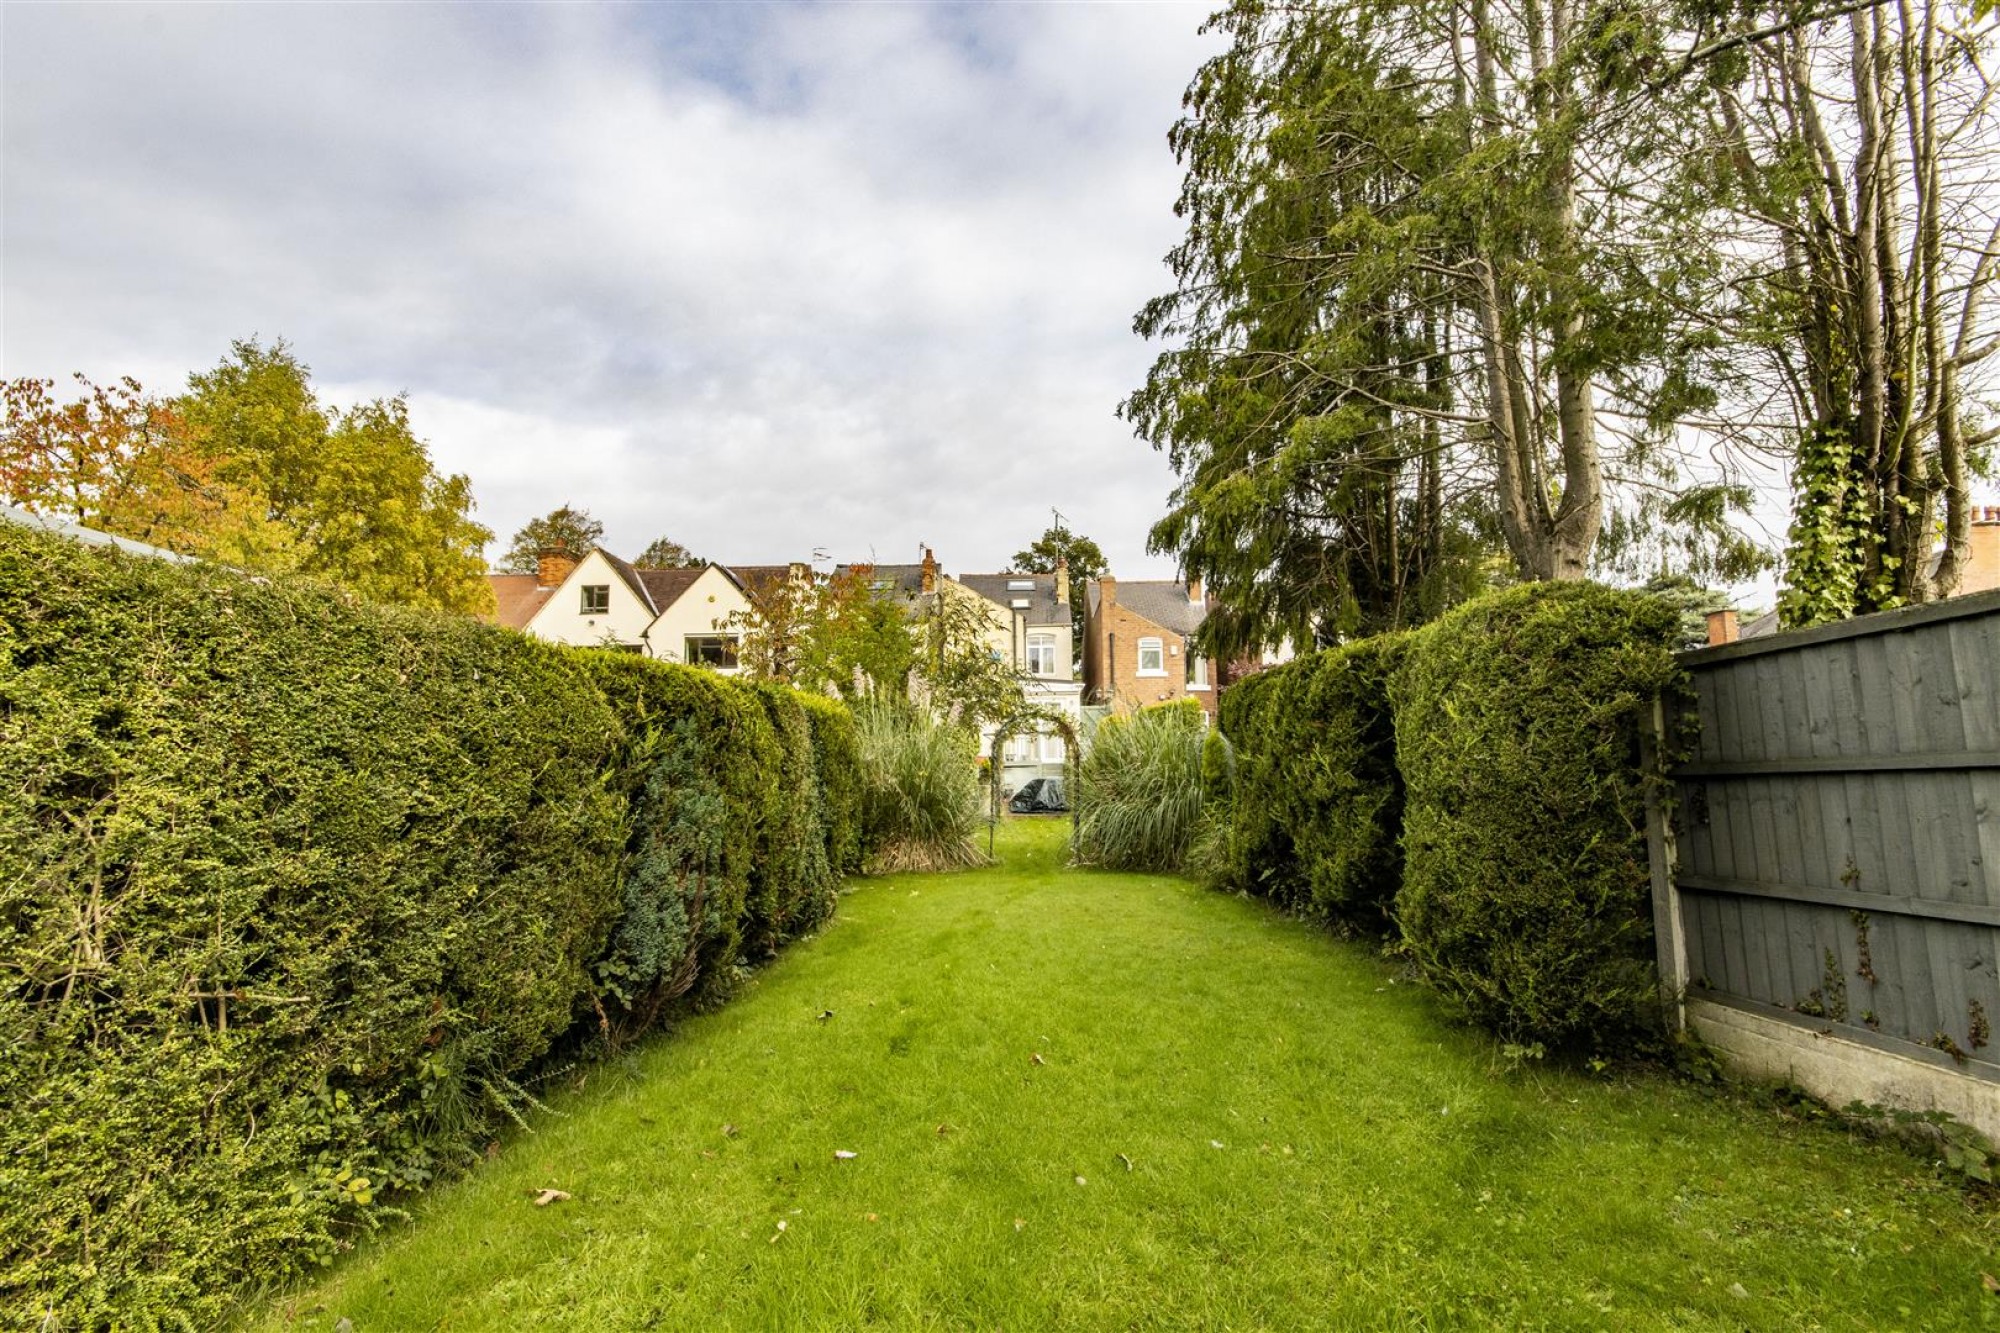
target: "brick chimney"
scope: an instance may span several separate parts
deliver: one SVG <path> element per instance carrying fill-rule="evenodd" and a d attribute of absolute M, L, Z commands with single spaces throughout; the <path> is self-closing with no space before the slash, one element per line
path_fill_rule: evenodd
<path fill-rule="evenodd" d="M 920 590 L 924 594 L 936 593 L 939 568 L 931 548 L 926 545 L 923 549 Z"/>
<path fill-rule="evenodd" d="M 1957 592 L 1961 595 L 2000 588 L 2000 507 L 1984 507 L 1974 511 L 1965 565 Z"/>
<path fill-rule="evenodd" d="M 1070 577 L 1066 556 L 1059 556 L 1054 572 L 1055 580 L 1055 600 L 1058 605 L 1067 605 L 1070 601 Z"/>
<path fill-rule="evenodd" d="M 1710 647 L 1739 641 L 1738 613 L 1732 608 L 1707 612 L 1707 640 Z"/>
<path fill-rule="evenodd" d="M 536 571 L 538 588 L 553 588 L 559 585 L 579 563 L 579 559 L 565 547 L 558 546 L 542 550 L 537 553 L 537 566 Z"/>
<path fill-rule="evenodd" d="M 1187 580 L 1187 597 L 1190 605 L 1201 605 L 1203 601 L 1203 585 L 1200 576 L 1190 576 Z"/>
<path fill-rule="evenodd" d="M 1102 605 L 1107 606 L 1115 604 L 1116 584 L 1116 578 L 1107 572 L 1099 578 Z"/>

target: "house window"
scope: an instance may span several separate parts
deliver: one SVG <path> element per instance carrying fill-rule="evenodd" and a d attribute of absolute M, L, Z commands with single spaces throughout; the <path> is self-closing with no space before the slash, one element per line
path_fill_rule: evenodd
<path fill-rule="evenodd" d="M 1029 674 L 1037 676 L 1053 676 L 1056 671 L 1055 661 L 1056 641 L 1055 636 L 1050 634 L 1033 634 L 1028 637 L 1027 652 L 1027 667 Z"/>
<path fill-rule="evenodd" d="M 1138 640 L 1137 649 L 1137 674 L 1141 676 L 1162 676 L 1166 674 L 1164 662 L 1164 650 L 1163 641 L 1157 637 L 1146 637 Z"/>
<path fill-rule="evenodd" d="M 1207 690 L 1209 685 L 1207 659 L 1190 649 L 1186 655 L 1186 685 L 1189 690 Z"/>
<path fill-rule="evenodd" d="M 738 639 L 731 635 L 685 636 L 683 659 L 686 663 L 720 669 L 735 669 L 738 665 Z"/>
<path fill-rule="evenodd" d="M 581 585 L 581 615 L 598 615 L 608 613 L 609 607 L 609 585 Z"/>
<path fill-rule="evenodd" d="M 1065 759 L 1064 741 L 1060 735 L 1046 734 L 1040 738 L 1041 759 L 1045 763 L 1060 763 Z"/>
<path fill-rule="evenodd" d="M 1005 747 L 1004 761 L 1008 763 L 1027 763 L 1033 761 L 1033 737 L 1023 734 L 1016 734 L 1009 737 Z"/>

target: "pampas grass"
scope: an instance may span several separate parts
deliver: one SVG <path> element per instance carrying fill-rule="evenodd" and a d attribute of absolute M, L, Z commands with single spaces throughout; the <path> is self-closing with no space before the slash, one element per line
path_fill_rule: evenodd
<path fill-rule="evenodd" d="M 1175 871 L 1182 869 L 1198 826 L 1203 803 L 1204 718 L 1198 704 L 1184 703 L 1145 709 L 1128 717 L 1106 719 L 1097 729 L 1073 798 L 1077 814 L 1077 861 L 1113 869 Z"/>
<path fill-rule="evenodd" d="M 974 838 L 983 820 L 974 740 L 964 730 L 939 723 L 900 702 L 877 702 L 863 706 L 856 715 L 864 784 L 862 811 L 865 845 L 871 849 L 865 869 L 870 873 L 963 869 L 987 863 Z"/>

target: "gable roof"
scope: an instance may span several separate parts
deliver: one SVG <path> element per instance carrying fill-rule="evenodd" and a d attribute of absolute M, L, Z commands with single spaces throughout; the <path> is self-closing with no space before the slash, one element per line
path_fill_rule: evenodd
<path fill-rule="evenodd" d="M 541 587 L 536 573 L 503 573 L 486 575 L 495 600 L 495 609 L 491 616 L 491 622 L 508 628 L 523 629 L 554 593 L 555 587 Z"/>
<path fill-rule="evenodd" d="M 681 598 L 707 570 L 706 566 L 691 568 L 651 568 L 635 567 L 634 572 L 648 595 L 656 615 L 662 614 Z"/>
<path fill-rule="evenodd" d="M 655 603 L 639 571 L 631 564 L 614 555 L 604 547 L 597 547 L 593 553 L 602 556 L 647 609 L 657 616 L 661 607 Z"/>
<path fill-rule="evenodd" d="M 1071 622 L 1071 606 L 1055 601 L 1055 576 L 1051 574 L 969 574 L 956 577 L 959 583 L 1012 613 L 1015 601 L 1026 601 L 1025 620 L 1028 625 L 1065 625 Z M 1032 585 L 1026 589 L 1018 589 L 1009 585 L 1026 582 Z"/>
<path fill-rule="evenodd" d="M 924 567 L 920 564 L 872 564 L 857 562 L 836 567 L 839 574 L 854 574 L 866 569 L 871 584 L 880 590 L 913 599 L 921 596 Z"/>
<path fill-rule="evenodd" d="M 1193 634 L 1205 620 L 1209 609 L 1207 603 L 1190 603 L 1186 583 L 1171 580 L 1131 581 L 1118 580 L 1115 584 L 1114 603 L 1162 628 L 1183 635 Z M 1090 589 L 1091 606 L 1095 610 L 1101 601 L 1101 586 L 1094 580 Z"/>

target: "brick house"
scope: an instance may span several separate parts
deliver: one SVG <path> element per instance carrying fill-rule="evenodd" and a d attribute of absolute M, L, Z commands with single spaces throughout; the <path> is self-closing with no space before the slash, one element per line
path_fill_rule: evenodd
<path fill-rule="evenodd" d="M 1215 662 L 1195 652 L 1190 641 L 1210 611 L 1199 581 L 1119 581 L 1108 574 L 1088 585 L 1085 604 L 1084 661 L 1084 702 L 1108 706 L 1116 713 L 1127 713 L 1145 706 L 1188 698 L 1196 699 L 1211 717 L 1215 716 L 1220 682 Z"/>

